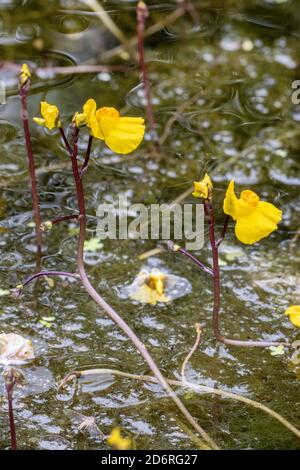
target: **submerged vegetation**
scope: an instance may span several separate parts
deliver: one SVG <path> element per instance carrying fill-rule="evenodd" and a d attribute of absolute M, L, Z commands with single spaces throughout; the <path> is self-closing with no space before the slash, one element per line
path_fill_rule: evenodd
<path fill-rule="evenodd" d="M 299 167 L 299 106 L 288 100 L 287 82 L 297 78 L 293 55 L 300 50 L 276 22 L 283 11 L 294 12 L 292 2 L 280 6 L 267 0 L 260 8 L 247 2 L 176 2 L 168 7 L 150 2 L 126 2 L 111 12 L 98 1 L 67 2 L 56 0 L 53 12 L 65 11 L 58 32 L 68 38 L 65 57 L 55 58 L 55 44 L 45 25 L 45 37 L 35 32 L 29 35 L 27 51 L 8 50 L 1 66 L 14 83 L 1 112 L 14 104 L 12 114 L 3 123 L 1 164 L 13 174 L 4 174 L 1 230 L 3 283 L 0 294 L 3 305 L 0 334 L 0 363 L 3 367 L 3 393 L 7 399 L 1 407 L 0 420 L 10 424 L 0 440 L 3 448 L 19 448 L 110 448 L 118 450 L 164 448 L 204 449 L 249 448 L 299 448 L 298 410 L 295 398 L 299 368 L 300 287 L 299 282 L 299 178 L 291 173 Z M 186 243 L 195 233 L 192 226 L 180 239 L 175 211 L 187 223 L 184 205 L 201 208 L 203 246 L 191 251 Z M 116 200 L 122 194 L 135 203 L 129 211 L 124 208 L 132 230 L 122 236 L 121 226 L 115 226 Z M 101 203 L 108 210 L 106 235 L 96 227 Z M 153 221 L 166 217 L 170 227 L 170 212 L 174 212 L 171 239 Z M 29 23 L 33 9 L 43 18 L 39 2 L 25 6 Z M 151 206 L 151 226 L 148 234 L 148 212 L 143 219 L 143 206 Z M 20 113 L 20 128 L 14 132 L 10 122 Z M 270 68 L 265 72 L 261 54 L 269 58 Z M 74 379 L 81 386 L 73 392 L 69 382 Z M 58 404 L 65 410 L 65 419 L 56 411 Z M 271 423 L 281 424 L 273 436 Z M 3 8 L 3 15 L 10 19 L 10 8 Z M 300 28 L 300 18 L 295 20 L 295 32 Z M 129 41 L 126 31 L 137 32 Z M 118 18 L 118 8 L 127 15 Z M 87 26 L 89 14 L 95 23 Z"/>

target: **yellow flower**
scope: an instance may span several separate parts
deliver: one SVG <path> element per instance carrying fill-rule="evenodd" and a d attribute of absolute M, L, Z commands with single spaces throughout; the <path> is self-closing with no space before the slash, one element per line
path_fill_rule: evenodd
<path fill-rule="evenodd" d="M 300 305 L 294 305 L 296 306 L 291 306 L 285 311 L 285 315 L 289 315 L 291 323 L 292 323 L 296 326 L 300 327 Z"/>
<path fill-rule="evenodd" d="M 282 212 L 270 203 L 261 201 L 258 195 L 254 192 L 250 190 L 244 190 L 241 194 L 239 200 L 236 196 L 234 190 L 234 181 L 232 180 L 229 185 L 224 202 L 223 207 L 224 212 L 232 217 L 236 221 L 235 232 L 238 239 L 245 244 L 252 244 L 267 236 L 278 228 L 277 225 L 280 221 L 282 217 Z"/>
<path fill-rule="evenodd" d="M 130 438 L 126 438 L 122 437 L 120 427 L 115 427 L 111 432 L 107 440 L 108 444 L 113 448 L 117 450 L 128 450 L 132 448 L 132 441 Z"/>
<path fill-rule="evenodd" d="M 155 305 L 160 302 L 168 302 L 172 299 L 165 295 L 166 278 L 166 274 L 159 272 L 153 272 L 146 275 L 141 274 L 138 278 L 137 284 L 130 294 L 130 298 L 143 303 L 147 303 L 151 305 Z"/>
<path fill-rule="evenodd" d="M 31 73 L 29 68 L 27 64 L 24 63 L 22 66 L 20 73 L 20 84 L 21 86 L 24 85 L 31 76 Z"/>
<path fill-rule="evenodd" d="M 144 119 L 140 117 L 120 117 L 119 113 L 114 107 L 103 107 L 97 110 L 96 109 L 97 105 L 93 99 L 88 99 L 83 108 L 83 113 L 75 114 L 75 121 L 77 126 L 85 124 L 91 129 L 91 133 L 94 137 L 105 141 L 106 145 L 114 152 L 122 154 L 127 154 L 135 150 L 140 144 L 143 138 L 145 130 Z"/>
<path fill-rule="evenodd" d="M 154 269 L 150 271 L 146 270 L 139 271 L 139 273 L 130 285 L 124 287 L 123 290 L 122 296 L 146 304 L 155 305 L 158 303 L 166 303 L 188 294 L 191 292 L 191 284 L 185 279 L 169 273 L 165 273 L 159 270 Z"/>
<path fill-rule="evenodd" d="M 204 178 L 199 182 L 194 182 L 194 191 L 192 195 L 197 198 L 208 199 L 210 191 L 213 187 L 213 185 L 210 176 L 206 173 Z"/>
<path fill-rule="evenodd" d="M 61 125 L 60 121 L 59 120 L 59 109 L 54 105 L 49 104 L 45 101 L 44 101 L 42 102 L 41 103 L 41 112 L 42 118 L 40 118 L 34 117 L 33 120 L 38 124 L 46 127 L 50 130 L 56 127 L 60 127 Z"/>

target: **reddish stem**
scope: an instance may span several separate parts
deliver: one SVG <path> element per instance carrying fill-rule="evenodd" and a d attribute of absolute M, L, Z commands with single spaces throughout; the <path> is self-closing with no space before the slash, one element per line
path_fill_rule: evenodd
<path fill-rule="evenodd" d="M 57 276 L 62 276 L 69 277 L 77 279 L 79 278 L 78 274 L 74 273 L 71 273 L 63 271 L 42 271 L 37 273 L 36 273 L 27 278 L 23 284 L 22 283 L 22 287 L 24 287 L 28 284 L 35 279 L 40 277 Z"/>
<path fill-rule="evenodd" d="M 74 214 L 72 215 L 61 216 L 56 218 L 51 221 L 52 225 L 54 225 L 60 222 L 64 221 L 73 220 L 77 220 L 79 216 Z"/>
<path fill-rule="evenodd" d="M 61 127 L 59 127 L 59 130 L 65 145 L 66 149 L 67 149 L 69 154 L 73 153 L 72 152 L 72 149 L 65 134 L 64 129 Z"/>
<path fill-rule="evenodd" d="M 39 203 L 39 199 L 37 190 L 35 168 L 34 159 L 31 142 L 30 132 L 28 119 L 27 102 L 27 94 L 29 90 L 30 84 L 29 78 L 20 88 L 19 94 L 20 94 L 22 110 L 21 108 L 21 117 L 23 124 L 26 146 L 27 153 L 28 159 L 29 173 L 31 184 L 31 193 L 35 224 L 35 228 L 37 247 L 38 253 L 42 252 L 41 251 L 42 243 L 42 237 L 40 229 L 41 221 Z"/>
<path fill-rule="evenodd" d="M 154 136 L 156 136 L 156 127 L 151 97 L 150 84 L 148 77 L 147 67 L 145 62 L 144 43 L 144 37 L 145 23 L 146 19 L 149 15 L 148 9 L 146 4 L 142 1 L 137 3 L 137 35 L 138 41 L 139 61 L 141 70 L 144 89 L 147 105 L 147 114 L 149 123 Z"/>
<path fill-rule="evenodd" d="M 15 381 L 12 376 L 10 373 L 8 377 L 4 379 L 8 402 L 9 420 L 10 426 L 11 446 L 11 450 L 17 450 L 17 447 L 16 434 L 14 417 L 13 404 L 13 391 L 15 383 Z"/>
<path fill-rule="evenodd" d="M 88 143 L 88 145 L 84 161 L 82 166 L 80 170 L 80 177 L 84 176 L 83 175 L 86 171 L 88 167 L 90 156 L 92 145 L 93 140 L 93 136 L 91 135 L 90 135 Z"/>
<path fill-rule="evenodd" d="M 168 241 L 168 248 L 173 251 L 182 253 L 183 254 L 187 257 L 191 259 L 199 268 L 208 274 L 213 277 L 214 275 L 213 270 L 209 267 L 208 267 L 193 255 L 185 249 L 180 247 L 179 246 L 174 244 L 172 241 Z"/>
<path fill-rule="evenodd" d="M 180 252 L 191 259 L 199 268 L 208 274 L 213 277 L 214 275 L 213 270 L 205 265 L 193 255 L 185 249 L 180 247 L 178 250 Z"/>
<path fill-rule="evenodd" d="M 230 216 L 226 215 L 223 227 L 221 234 L 219 238 L 216 242 L 216 246 L 219 247 L 219 246 L 223 241 L 225 237 L 228 226 L 229 221 L 229 217 Z"/>

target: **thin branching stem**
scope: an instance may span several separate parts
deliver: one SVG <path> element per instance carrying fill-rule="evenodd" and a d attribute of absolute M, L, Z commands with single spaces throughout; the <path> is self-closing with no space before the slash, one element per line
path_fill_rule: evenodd
<path fill-rule="evenodd" d="M 69 143 L 63 128 L 64 127 L 60 126 L 59 129 L 61 135 L 66 148 L 67 149 L 69 154 L 72 154 L 72 149 Z"/>
<path fill-rule="evenodd" d="M 81 178 L 86 171 L 88 167 L 90 158 L 91 148 L 92 150 L 93 136 L 91 135 L 90 134 L 89 138 L 87 150 L 86 152 L 84 161 L 79 173 Z"/>
<path fill-rule="evenodd" d="M 150 85 L 148 75 L 147 66 L 145 61 L 144 42 L 144 36 L 145 24 L 146 20 L 149 15 L 148 9 L 146 3 L 142 1 L 138 1 L 136 12 L 137 16 L 137 34 L 138 42 L 139 60 L 140 68 L 142 73 L 142 77 L 147 108 L 147 115 L 150 126 L 153 133 L 156 138 L 156 127 L 151 96 Z"/>
<path fill-rule="evenodd" d="M 181 376 L 183 384 L 186 380 L 186 378 L 185 374 L 187 365 L 194 353 L 199 347 L 201 339 L 201 335 L 202 329 L 201 325 L 198 323 L 195 324 L 196 334 L 196 338 L 195 342 L 193 346 L 184 360 L 182 365 L 181 372 Z"/>
<path fill-rule="evenodd" d="M 30 87 L 30 79 L 28 78 L 26 82 L 21 85 L 19 92 L 21 100 L 21 117 L 23 125 L 28 161 L 28 165 L 31 188 L 32 203 L 34 216 L 35 226 L 36 241 L 37 245 L 37 250 L 39 254 L 41 253 L 42 243 L 42 236 L 40 228 L 41 220 L 39 202 L 36 179 L 35 166 L 34 158 L 33 153 L 31 142 L 31 138 L 29 124 L 27 106 L 27 95 L 29 91 Z"/>
<path fill-rule="evenodd" d="M 42 271 L 37 273 L 36 273 L 28 277 L 20 287 L 17 287 L 17 296 L 21 293 L 24 287 L 34 280 L 41 277 L 57 276 L 73 278 L 78 280 L 79 279 L 79 275 L 75 273 L 73 273 L 62 271 Z"/>
<path fill-rule="evenodd" d="M 266 413 L 275 419 L 294 434 L 300 439 L 300 430 L 299 430 L 278 413 L 258 402 L 245 397 L 236 393 L 229 392 L 203 385 L 196 384 L 188 381 L 182 382 L 177 380 L 167 379 L 169 384 L 178 387 L 188 388 L 200 394 L 210 394 L 217 395 L 221 397 L 236 400 L 254 408 L 258 409 Z M 64 388 L 67 382 L 68 382 L 74 378 L 78 379 L 82 377 L 93 375 L 112 375 L 118 377 L 140 381 L 154 383 L 159 383 L 158 378 L 148 375 L 143 375 L 133 374 L 113 369 L 100 368 L 98 369 L 94 369 L 78 371 L 72 371 L 65 376 L 59 385 L 59 389 Z"/>
<path fill-rule="evenodd" d="M 62 216 L 57 217 L 51 221 L 51 224 L 54 225 L 63 221 L 76 220 L 79 218 L 78 214 L 72 214 L 68 215 Z"/>
<path fill-rule="evenodd" d="M 175 252 L 179 252 L 183 254 L 187 257 L 191 259 L 197 266 L 199 268 L 208 274 L 213 277 L 214 275 L 213 270 L 202 262 L 188 251 L 185 249 L 175 244 L 171 241 L 169 241 L 168 244 L 168 248 L 173 251 Z"/>
<path fill-rule="evenodd" d="M 216 243 L 216 247 L 220 247 L 219 246 L 223 241 L 225 238 L 225 237 L 229 222 L 229 215 L 226 215 L 224 222 L 224 223 L 221 234 L 217 241 L 214 243 Z"/>

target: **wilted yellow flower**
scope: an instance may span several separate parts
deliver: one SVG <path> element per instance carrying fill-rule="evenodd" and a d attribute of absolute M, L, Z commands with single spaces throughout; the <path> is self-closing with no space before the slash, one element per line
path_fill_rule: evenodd
<path fill-rule="evenodd" d="M 91 133 L 94 137 L 105 141 L 106 145 L 114 152 L 122 154 L 127 154 L 135 150 L 140 144 L 143 138 L 145 130 L 144 119 L 140 117 L 120 117 L 119 113 L 114 107 L 103 107 L 96 110 L 97 106 L 95 101 L 89 98 L 83 107 L 83 113 L 76 113 L 75 118 L 76 125 L 78 126 L 85 124 L 91 129 Z"/>
<path fill-rule="evenodd" d="M 154 269 L 150 271 L 146 270 L 142 270 L 133 281 L 133 283 L 123 288 L 123 296 L 142 303 L 147 303 L 151 305 L 155 305 L 158 303 L 165 303 L 181 297 L 191 292 L 191 284 L 185 279 L 175 275 L 163 272 L 159 270 Z"/>
<path fill-rule="evenodd" d="M 143 283 L 134 291 L 131 293 L 131 299 L 139 301 L 143 303 L 148 303 L 155 306 L 159 302 L 169 302 L 171 299 L 165 295 L 165 287 L 166 275 L 161 272 L 154 272 L 146 276 Z"/>
<path fill-rule="evenodd" d="M 206 173 L 204 178 L 199 182 L 194 182 L 194 191 L 192 195 L 197 198 L 208 199 L 210 190 L 214 187 L 213 186 L 210 176 Z"/>
<path fill-rule="evenodd" d="M 21 86 L 25 84 L 27 80 L 31 77 L 31 73 L 29 68 L 28 65 L 24 63 L 22 66 L 20 73 L 20 84 Z"/>
<path fill-rule="evenodd" d="M 235 232 L 238 239 L 245 244 L 252 244 L 267 236 L 278 228 L 277 225 L 280 221 L 282 217 L 282 212 L 270 203 L 261 201 L 258 195 L 254 192 L 250 190 L 244 190 L 241 194 L 239 200 L 236 196 L 234 190 L 234 181 L 232 180 L 229 185 L 224 202 L 223 207 L 224 212 L 232 217 L 236 221 Z"/>
<path fill-rule="evenodd" d="M 107 440 L 107 443 L 113 448 L 117 450 L 128 450 L 132 448 L 132 441 L 130 438 L 126 438 L 122 437 L 120 427 L 115 427 L 111 432 Z"/>
<path fill-rule="evenodd" d="M 285 311 L 285 315 L 289 315 L 291 323 L 292 323 L 296 326 L 300 327 L 300 305 L 294 305 L 296 306 L 291 306 Z"/>
<path fill-rule="evenodd" d="M 60 127 L 61 125 L 60 121 L 59 120 L 59 109 L 54 105 L 49 104 L 45 101 L 44 101 L 40 103 L 41 105 L 41 112 L 42 118 L 40 118 L 34 117 L 33 120 L 38 124 L 46 127 L 50 130 L 56 127 Z"/>

